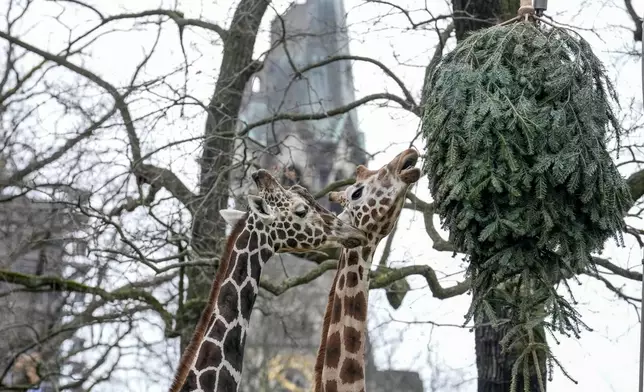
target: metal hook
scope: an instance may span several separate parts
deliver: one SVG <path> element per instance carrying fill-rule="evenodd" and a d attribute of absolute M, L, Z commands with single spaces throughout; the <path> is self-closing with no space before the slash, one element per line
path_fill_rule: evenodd
<path fill-rule="evenodd" d="M 536 11 L 537 16 L 542 16 L 543 12 L 547 9 L 547 0 L 534 0 L 533 5 L 533 6 Z"/>

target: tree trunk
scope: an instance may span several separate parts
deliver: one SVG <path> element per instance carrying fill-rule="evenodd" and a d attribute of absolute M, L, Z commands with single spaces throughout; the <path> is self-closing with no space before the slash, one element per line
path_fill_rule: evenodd
<path fill-rule="evenodd" d="M 454 16 L 454 23 L 456 39 L 460 40 L 466 37 L 468 33 L 477 30 L 494 25 L 501 21 L 509 19 L 515 16 L 520 4 L 520 0 L 452 0 Z"/>
<path fill-rule="evenodd" d="M 213 268 L 191 268 L 185 272 L 189 283 L 186 298 L 186 305 L 179 318 L 181 327 L 181 345 L 182 351 L 189 341 L 204 305 L 204 300 L 208 295 L 217 265 L 216 261 L 225 245 L 225 223 L 217 211 L 227 208 L 229 196 L 229 172 L 232 162 L 234 138 L 229 135 L 234 133 L 244 88 L 251 75 L 259 69 L 253 58 L 253 50 L 260 23 L 270 1 L 266 0 L 241 0 L 235 12 L 229 29 L 224 36 L 223 54 L 220 71 L 213 96 L 208 107 L 209 111 L 205 127 L 205 135 L 200 167 L 199 197 L 193 218 L 192 247 L 201 260 L 213 260 Z"/>
<path fill-rule="evenodd" d="M 507 352 L 502 352 L 501 341 L 510 328 L 507 324 L 496 327 L 489 325 L 475 326 L 475 348 L 478 377 L 477 382 L 477 392 L 509 392 L 512 380 L 512 367 L 518 361 L 519 349 L 511 350 Z M 541 392 L 538 377 L 535 371 L 534 362 L 528 357 L 528 363 L 530 371 L 529 386 L 529 392 Z M 545 355 L 540 353 L 538 359 L 542 382 L 546 389 L 546 366 Z M 524 385 L 523 366 L 518 371 L 516 382 L 516 392 L 524 392 Z M 534 335 L 536 343 L 546 343 L 544 327 L 534 328 Z M 494 311 L 500 319 L 509 318 L 508 307 L 495 306 Z M 482 323 L 489 324 L 489 319 L 483 318 Z"/>
<path fill-rule="evenodd" d="M 478 372 L 477 387 L 477 392 L 509 392 L 512 378 L 512 368 L 518 355 L 518 351 L 503 352 L 500 343 L 509 328 L 505 326 L 494 327 L 489 325 L 475 326 L 475 344 L 477 371 Z M 458 41 L 464 39 L 470 32 L 491 26 L 516 15 L 520 1 L 516 0 L 453 0 L 455 34 Z M 529 381 L 531 392 L 540 392 L 537 375 L 533 373 Z M 499 318 L 508 318 L 508 308 L 499 307 L 495 309 Z M 524 382 L 521 369 L 517 379 L 517 391 L 524 391 Z M 545 343 L 545 334 L 542 330 L 535 330 L 535 338 Z M 539 366 L 543 373 L 546 368 L 545 357 L 540 355 Z M 545 374 L 542 374 L 543 385 L 546 385 Z M 483 324 L 487 324 L 490 320 L 482 319 Z M 535 365 L 531 363 L 531 370 Z"/>

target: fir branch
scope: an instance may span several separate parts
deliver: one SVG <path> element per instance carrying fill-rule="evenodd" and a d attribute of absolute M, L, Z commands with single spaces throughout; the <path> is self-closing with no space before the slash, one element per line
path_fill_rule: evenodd
<path fill-rule="evenodd" d="M 520 341 L 527 347 L 513 371 L 516 375 L 526 368 L 536 349 L 522 332 L 537 325 L 565 334 L 577 336 L 586 326 L 580 319 L 571 294 L 566 298 L 556 291 L 562 275 L 572 276 L 594 270 L 592 253 L 601 251 L 607 239 L 614 237 L 620 244 L 625 226 L 623 218 L 632 202 L 627 184 L 618 171 L 606 147 L 608 136 L 622 134 L 613 107 L 618 104 L 615 91 L 601 62 L 582 38 L 561 28 L 541 29 L 530 23 L 519 22 L 475 32 L 445 56 L 426 82 L 427 92 L 421 129 L 426 142 L 425 170 L 434 201 L 433 206 L 448 232 L 455 251 L 468 254 L 468 273 L 474 296 L 467 318 L 496 320 L 495 308 L 500 302 L 511 309 L 511 333 L 505 341 L 506 347 Z M 518 290 L 511 296 L 499 297 L 496 288 L 504 284 L 514 284 Z M 536 310 L 546 308 L 547 316 Z"/>

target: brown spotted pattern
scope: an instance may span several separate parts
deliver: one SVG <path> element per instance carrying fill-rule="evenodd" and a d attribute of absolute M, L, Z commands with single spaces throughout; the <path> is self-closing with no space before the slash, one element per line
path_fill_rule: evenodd
<path fill-rule="evenodd" d="M 258 293 L 261 272 L 265 263 L 275 252 L 304 251 L 342 244 L 350 246 L 367 243 L 364 234 L 320 206 L 304 188 L 297 186 L 285 189 L 266 171 L 260 170 L 252 176 L 260 191 L 260 198 L 248 199 L 255 204 L 236 226 L 229 240 L 233 243 L 227 260 L 223 260 L 218 271 L 211 295 L 213 303 L 207 306 L 205 312 L 211 309 L 213 314 L 202 314 L 205 325 L 203 336 L 195 335 L 193 339 L 200 339 L 192 355 L 183 355 L 182 362 L 191 363 L 183 381 L 180 371 L 170 392 L 238 392 L 241 378 L 243 355 L 252 309 Z"/>
<path fill-rule="evenodd" d="M 369 271 L 375 250 L 379 242 L 391 231 L 399 217 L 407 191 L 420 177 L 420 170 L 415 167 L 419 154 L 411 148 L 399 154 L 389 163 L 378 170 L 372 171 L 363 166 L 359 166 L 356 171 L 356 182 L 345 191 L 331 195 L 331 200 L 342 203 L 344 210 L 338 217 L 366 232 L 369 242 L 365 246 L 342 250 L 335 279 L 330 292 L 322 330 L 322 337 L 315 367 L 315 392 L 365 392 L 365 362 L 364 358 L 367 318 Z"/>

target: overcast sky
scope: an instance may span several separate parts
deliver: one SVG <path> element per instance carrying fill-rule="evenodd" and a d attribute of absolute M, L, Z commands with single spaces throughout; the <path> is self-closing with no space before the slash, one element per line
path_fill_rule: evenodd
<path fill-rule="evenodd" d="M 410 282 L 414 288 L 398 311 L 392 312 L 381 290 L 370 294 L 369 325 L 378 346 L 377 359 L 379 366 L 400 369 L 414 369 L 422 372 L 426 390 L 433 375 L 426 366 L 429 347 L 433 360 L 439 362 L 443 371 L 475 377 L 473 333 L 459 327 L 472 297 L 466 295 L 442 301 L 433 298 L 422 280 L 413 278 Z M 583 318 L 595 331 L 582 333 L 582 340 L 563 338 L 554 351 L 571 375 L 580 382 L 576 387 L 558 371 L 549 387 L 550 392 L 587 391 L 632 391 L 637 389 L 638 317 L 634 308 L 621 302 L 600 283 L 581 276 L 582 286 L 573 285 Z M 424 69 L 436 46 L 436 33 L 408 31 L 406 17 L 378 18 L 390 8 L 354 0 L 345 0 L 350 29 L 352 54 L 376 58 L 390 67 L 417 97 L 423 82 Z M 622 51 L 632 43 L 632 32 L 615 26 L 633 26 L 620 1 L 593 1 L 593 6 L 582 8 L 580 0 L 550 1 L 548 13 L 560 22 L 592 29 L 600 33 L 601 39 L 590 32 L 581 31 L 615 78 L 622 103 L 626 108 L 633 97 L 640 103 L 634 109 L 642 112 L 640 63 L 615 52 Z M 358 109 L 359 125 L 365 134 L 367 150 L 380 153 L 368 165 L 376 169 L 408 146 L 418 131 L 419 118 L 400 109 L 371 105 Z M 403 211 L 391 257 L 392 266 L 427 264 L 436 269 L 445 287 L 463 279 L 461 258 L 452 258 L 451 254 L 433 251 L 420 214 Z M 86 66 L 116 85 L 129 80 L 133 67 L 141 57 L 143 47 L 149 47 L 153 35 L 149 33 L 134 34 L 125 32 L 101 38 L 101 49 L 85 60 Z M 195 28 L 185 33 L 186 47 L 190 58 L 196 62 L 191 71 L 190 92 L 205 103 L 210 97 L 220 58 L 220 47 L 208 44 L 213 36 Z M 356 98 L 385 90 L 399 94 L 397 87 L 372 65 L 359 63 L 354 66 Z M 188 17 L 202 18 L 225 25 L 231 13 L 231 0 L 220 0 L 213 4 L 196 0 L 179 2 L 178 8 Z M 183 62 L 174 26 L 169 25 L 168 32 L 157 56 L 145 72 L 162 74 Z M 66 32 L 54 23 L 34 24 L 24 39 L 43 48 L 56 48 L 60 39 L 66 38 Z M 197 182 L 196 145 L 182 147 L 166 159 L 175 161 L 171 166 L 185 175 L 186 181 L 193 189 Z M 640 269 L 640 252 L 629 239 L 627 249 L 616 249 L 611 243 L 604 255 L 622 267 Z M 115 1 L 98 2 L 106 13 L 159 7 L 160 2 L 152 0 Z M 144 135 L 143 140 L 151 148 L 177 138 L 177 129 L 160 127 L 154 131 L 154 138 Z M 268 37 L 267 28 L 276 11 L 270 9 L 264 20 L 263 31 L 255 48 L 258 55 L 267 49 Z M 181 137 L 197 136 L 203 132 L 203 116 L 181 131 Z M 615 279 L 616 285 L 639 297 L 639 284 Z M 434 14 L 447 13 L 447 1 L 426 1 Z M 431 201 L 425 178 L 413 190 L 422 200 Z M 82 23 L 92 15 L 83 13 L 76 16 L 68 15 L 68 23 Z M 38 12 L 51 15 L 58 11 L 54 5 L 43 5 Z M 42 15 L 33 12 L 28 20 L 41 22 Z M 433 327 L 419 320 L 455 326 Z M 477 390 L 472 381 L 463 390 L 469 392 Z M 163 1 L 163 8 L 173 8 L 175 2 Z M 286 2 L 275 4 L 277 11 L 283 10 Z M 402 6 L 419 1 L 395 1 Z M 413 144 L 423 151 L 422 139 Z M 626 177 L 633 168 L 626 167 L 623 173 Z M 643 4 L 635 4 L 641 15 Z"/>

